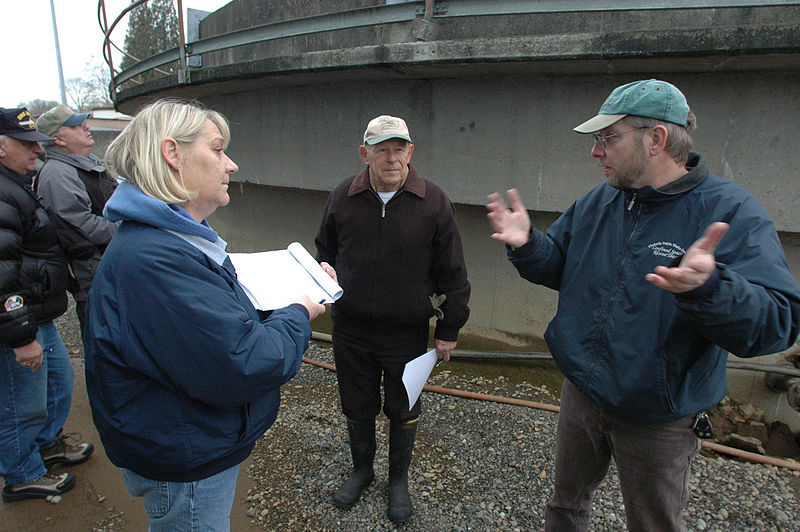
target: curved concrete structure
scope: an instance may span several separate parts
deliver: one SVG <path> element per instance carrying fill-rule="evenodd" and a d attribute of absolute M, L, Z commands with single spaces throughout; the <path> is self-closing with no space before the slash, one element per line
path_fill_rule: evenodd
<path fill-rule="evenodd" d="M 189 70 L 182 84 L 176 74 L 117 94 L 117 107 L 128 114 L 152 98 L 170 95 L 194 97 L 222 111 L 231 121 L 233 140 L 228 152 L 240 167 L 230 206 L 217 212 L 212 222 L 235 251 L 275 248 L 297 239 L 310 249 L 328 190 L 362 166 L 357 149 L 367 120 L 382 113 L 405 117 L 416 144 L 414 163 L 424 176 L 439 183 L 457 205 L 473 292 L 470 329 L 523 347 L 541 336 L 555 310 L 557 293 L 521 281 L 505 259 L 503 247 L 490 239 L 483 206 L 487 193 L 518 187 L 538 226 L 545 229 L 569 204 L 603 178 L 589 154 L 590 140 L 571 131 L 574 126 L 593 115 L 612 88 L 631 80 L 658 77 L 682 88 L 699 120 L 694 147 L 708 158 L 714 173 L 743 185 L 757 197 L 775 219 L 794 273 L 800 273 L 800 221 L 797 189 L 800 176 L 797 125 L 800 121 L 800 2 L 715 2 L 501 1 L 451 0 L 437 3 L 430 22 L 423 18 L 425 2 L 384 2 L 376 0 L 235 0 L 200 22 L 200 41 L 188 45 L 189 52 L 202 55 L 202 67 Z M 218 51 L 202 51 L 250 40 L 259 42 Z"/>

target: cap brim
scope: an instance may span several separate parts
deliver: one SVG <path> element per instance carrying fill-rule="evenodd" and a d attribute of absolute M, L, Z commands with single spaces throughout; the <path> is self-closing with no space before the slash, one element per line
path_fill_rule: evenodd
<path fill-rule="evenodd" d="M 43 134 L 36 130 L 31 130 L 29 131 L 16 131 L 1 133 L 7 136 L 20 140 L 27 141 L 43 142 L 48 141 L 54 140 L 48 136 Z"/>
<path fill-rule="evenodd" d="M 363 142 L 369 145 L 374 145 L 385 141 L 394 138 L 402 139 L 410 143 L 413 143 L 409 137 L 398 134 L 387 134 L 368 139 Z"/>
<path fill-rule="evenodd" d="M 593 133 L 611 126 L 618 121 L 627 116 L 626 114 L 617 114 L 613 115 L 609 114 L 598 114 L 598 115 L 574 128 L 574 131 L 581 133 Z"/>
<path fill-rule="evenodd" d="M 70 127 L 81 125 L 90 115 L 90 113 L 74 113 L 69 119 L 65 121 L 63 125 Z"/>

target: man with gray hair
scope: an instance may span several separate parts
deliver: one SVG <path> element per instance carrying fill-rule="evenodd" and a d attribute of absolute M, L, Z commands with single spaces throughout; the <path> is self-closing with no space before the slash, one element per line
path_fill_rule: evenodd
<path fill-rule="evenodd" d="M 373 461 L 376 449 L 375 420 L 381 409 L 381 377 L 384 391 L 383 410 L 390 422 L 389 455 L 388 517 L 394 522 L 404 522 L 414 511 L 408 491 L 408 475 L 421 407 L 421 398 L 410 405 L 402 380 L 404 365 L 427 351 L 430 318 L 438 317 L 433 339 L 438 359 L 446 361 L 469 314 L 468 302 L 470 291 L 454 207 L 441 188 L 423 178 L 410 163 L 414 148 L 406 123 L 400 118 L 382 114 L 369 122 L 359 149 L 365 167 L 356 175 L 345 180 L 330 193 L 316 239 L 317 259 L 334 267 L 345 294 L 332 306 L 333 346 L 342 410 L 346 416 L 354 469 L 334 495 L 334 504 L 346 510 L 357 503 L 363 490 L 374 480 Z"/>
<path fill-rule="evenodd" d="M 754 198 L 741 187 L 711 174 L 704 157 L 690 151 L 694 116 L 679 88 L 662 80 L 642 80 L 620 86 L 611 93 L 596 116 L 573 129 L 592 136 L 591 156 L 598 162 L 606 181 L 575 202 L 545 233 L 535 229 L 516 189 L 508 191 L 511 210 L 498 193 L 489 196 L 488 217 L 495 232 L 492 237 L 506 244 L 508 257 L 524 279 L 559 291 L 558 309 L 544 336 L 564 376 L 556 445 L 554 493 L 546 508 L 546 531 L 587 530 L 594 490 L 606 474 L 612 457 L 616 464 L 629 530 L 685 530 L 682 514 L 688 500 L 690 463 L 701 447 L 698 439 L 712 436 L 706 412 L 718 404 L 726 395 L 726 363 L 728 352 L 747 357 L 783 351 L 794 342 L 800 328 L 800 291 L 790 271 L 773 222 Z"/>
<path fill-rule="evenodd" d="M 67 266 L 52 221 L 30 185 L 38 157 L 43 152 L 38 142 L 51 139 L 36 131 L 30 114 L 26 108 L 0 109 L 0 304 L 0 417 L 0 475 L 6 480 L 1 495 L 5 502 L 63 494 L 74 486 L 75 478 L 72 473 L 53 474 L 48 468 L 58 463 L 75 464 L 88 459 L 94 448 L 89 442 L 71 446 L 60 434 L 70 410 L 74 373 L 67 351 L 53 321 L 67 309 Z"/>
<path fill-rule="evenodd" d="M 67 255 L 72 276 L 69 289 L 74 298 L 82 337 L 83 335 L 85 306 L 90 286 L 103 252 L 115 233 L 116 225 L 102 216 L 103 208 L 116 187 L 116 181 L 107 174 L 104 162 L 90 152 L 95 144 L 87 122 L 90 113 L 74 113 L 66 107 L 59 105 L 49 110 L 39 117 L 36 124 L 38 131 L 54 139 L 46 147 L 47 158 L 37 177 L 36 189 L 52 212 L 52 217 L 57 229 L 60 241 Z"/>

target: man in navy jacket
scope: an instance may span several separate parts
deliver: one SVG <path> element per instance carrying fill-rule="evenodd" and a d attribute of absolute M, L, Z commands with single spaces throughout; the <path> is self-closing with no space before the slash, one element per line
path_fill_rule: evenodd
<path fill-rule="evenodd" d="M 585 530 L 588 526 L 594 489 L 604 477 L 613 455 L 618 471 L 628 525 L 630 530 L 685 530 L 681 515 L 687 501 L 690 464 L 700 447 L 697 435 L 703 434 L 704 414 L 726 396 L 726 352 L 745 357 L 784 351 L 796 339 L 800 317 L 800 291 L 788 268 L 773 222 L 754 198 L 741 187 L 710 174 L 702 156 L 689 152 L 695 119 L 682 93 L 673 85 L 656 79 L 629 83 L 614 90 L 596 116 L 574 129 L 594 136 L 591 155 L 598 160 L 606 181 L 575 202 L 545 233 L 535 230 L 516 190 L 508 191 L 511 211 L 499 194 L 491 194 L 487 214 L 495 232 L 492 237 L 507 244 L 508 257 L 523 278 L 559 291 L 558 311 L 544 334 L 556 362 L 565 375 L 557 436 L 555 490 L 546 510 L 546 530 Z"/>

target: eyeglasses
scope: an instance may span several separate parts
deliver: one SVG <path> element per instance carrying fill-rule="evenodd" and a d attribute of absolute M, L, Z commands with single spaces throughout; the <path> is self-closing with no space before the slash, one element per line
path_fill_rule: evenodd
<path fill-rule="evenodd" d="M 650 129 L 647 126 L 637 127 L 637 128 L 618 133 L 602 136 L 593 132 L 592 136 L 593 140 L 593 145 L 600 143 L 604 151 L 608 148 L 608 140 L 622 135 L 630 132 L 642 129 Z"/>

